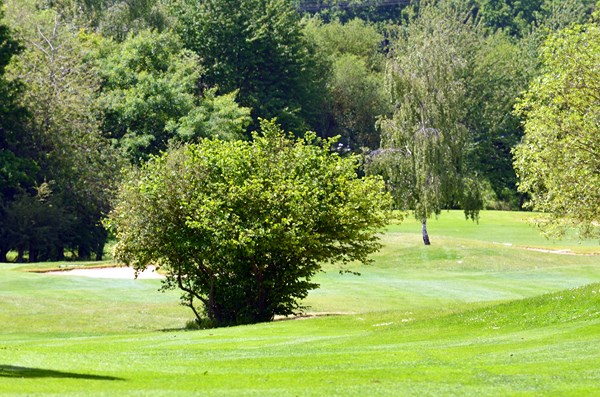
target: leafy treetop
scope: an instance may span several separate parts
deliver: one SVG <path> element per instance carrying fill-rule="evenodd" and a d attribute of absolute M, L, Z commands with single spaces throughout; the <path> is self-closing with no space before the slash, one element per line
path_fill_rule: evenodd
<path fill-rule="evenodd" d="M 552 35 L 542 49 L 543 75 L 532 83 L 528 91 L 518 104 L 517 111 L 525 117 L 525 135 L 523 141 L 514 151 L 514 165 L 520 179 L 519 191 L 530 194 L 530 207 L 549 215 L 539 223 L 550 234 L 564 234 L 568 228 L 574 226 L 586 237 L 600 237 L 600 125 L 600 69 L 600 26 L 596 21 L 583 25 L 577 25 Z"/>

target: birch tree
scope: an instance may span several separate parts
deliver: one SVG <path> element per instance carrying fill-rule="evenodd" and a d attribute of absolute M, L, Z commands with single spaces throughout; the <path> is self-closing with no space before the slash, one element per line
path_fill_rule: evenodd
<path fill-rule="evenodd" d="M 430 241 L 427 231 L 427 218 L 441 213 L 442 209 L 463 208 L 467 217 L 477 219 L 482 202 L 476 175 L 470 169 L 467 160 L 472 141 L 465 123 L 467 91 L 466 79 L 471 67 L 472 52 L 477 35 L 474 22 L 469 20 L 467 11 L 455 8 L 451 5 L 425 6 L 414 20 L 400 29 L 388 63 L 386 81 L 395 109 L 392 117 L 380 120 L 382 148 L 374 153 L 368 168 L 370 172 L 384 175 L 400 209 L 412 210 L 416 218 L 421 220 L 424 244 L 429 245 Z"/>

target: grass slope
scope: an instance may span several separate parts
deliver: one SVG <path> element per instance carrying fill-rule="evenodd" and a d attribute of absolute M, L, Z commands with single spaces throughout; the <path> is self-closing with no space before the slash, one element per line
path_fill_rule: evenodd
<path fill-rule="evenodd" d="M 0 265 L 0 395 L 99 396 L 273 395 L 278 396 L 451 395 L 586 396 L 595 394 L 600 386 L 600 256 L 562 255 L 527 250 L 523 247 L 554 247 L 587 253 L 599 251 L 597 243 L 550 242 L 543 239 L 511 213 L 485 213 L 479 226 L 462 220 L 460 213 L 450 212 L 430 224 L 433 247 L 421 247 L 418 224 L 407 220 L 404 224 L 390 227 L 383 237 L 385 245 L 372 266 L 354 266 L 363 276 L 340 275 L 334 265 L 318 276 L 322 288 L 311 293 L 307 301 L 314 311 L 347 314 L 238 327 L 190 332 L 181 329 L 191 315 L 177 304 L 177 293 L 159 294 L 157 280 L 105 280 L 26 273 L 20 265 Z M 496 226 L 485 226 L 484 220 L 493 218 Z"/>

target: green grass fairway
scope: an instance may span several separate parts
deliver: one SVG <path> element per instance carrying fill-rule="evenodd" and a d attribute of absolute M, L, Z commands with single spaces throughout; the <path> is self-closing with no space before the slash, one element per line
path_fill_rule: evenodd
<path fill-rule="evenodd" d="M 23 396 L 374 396 L 588 396 L 600 394 L 600 247 L 597 241 L 548 241 L 523 221 L 532 214 L 497 212 L 483 212 L 479 225 L 465 220 L 460 212 L 448 212 L 428 224 L 433 246 L 422 247 L 419 223 L 410 219 L 388 228 L 383 235 L 384 249 L 374 257 L 373 265 L 350 267 L 362 276 L 339 274 L 337 266 L 329 266 L 316 278 L 322 287 L 312 292 L 306 302 L 310 312 L 320 316 L 248 326 L 186 332 L 185 328 L 192 314 L 178 304 L 178 292 L 160 293 L 158 280 L 99 279 L 31 273 L 24 270 L 55 267 L 61 264 L 0 264 L 0 395 Z"/>

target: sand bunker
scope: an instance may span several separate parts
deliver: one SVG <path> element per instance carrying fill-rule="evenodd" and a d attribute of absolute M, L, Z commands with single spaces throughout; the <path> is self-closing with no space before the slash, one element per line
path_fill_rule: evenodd
<path fill-rule="evenodd" d="M 68 270 L 47 272 L 47 274 L 66 276 L 79 276 L 95 278 L 131 279 L 135 279 L 135 272 L 133 268 L 127 267 L 107 267 L 105 268 L 79 268 Z M 154 267 L 150 267 L 143 272 L 138 274 L 138 279 L 159 279 L 164 278 L 164 276 L 156 272 Z"/>

